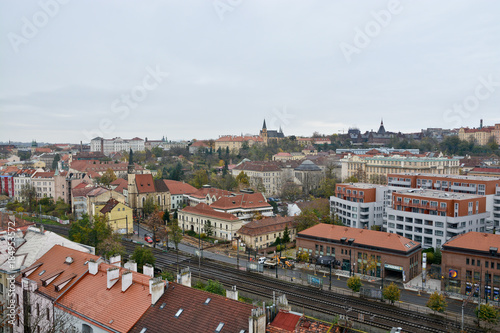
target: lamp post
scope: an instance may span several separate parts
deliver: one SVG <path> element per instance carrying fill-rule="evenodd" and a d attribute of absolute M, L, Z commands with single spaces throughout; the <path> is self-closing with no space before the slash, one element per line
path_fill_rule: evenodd
<path fill-rule="evenodd" d="M 237 270 L 239 270 L 239 244 L 240 236 L 239 236 L 235 237 L 235 238 L 237 242 Z"/>
<path fill-rule="evenodd" d="M 332 268 L 333 260 L 330 260 L 330 270 L 329 285 L 329 289 L 331 292 L 332 282 Z"/>

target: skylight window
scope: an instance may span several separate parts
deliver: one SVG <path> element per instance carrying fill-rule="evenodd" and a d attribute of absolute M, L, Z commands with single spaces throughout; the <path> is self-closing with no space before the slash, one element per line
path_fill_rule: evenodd
<path fill-rule="evenodd" d="M 206 305 L 210 303 L 211 299 L 212 298 L 207 298 L 205 302 L 203 303 Z"/>
<path fill-rule="evenodd" d="M 140 333 L 145 333 L 147 330 L 147 328 L 145 327 L 141 329 L 143 330 L 140 331 Z"/>
<path fill-rule="evenodd" d="M 182 314 L 183 310 L 184 309 L 180 308 L 175 315 L 175 318 L 177 318 Z"/>
<path fill-rule="evenodd" d="M 39 276 L 43 275 L 43 274 L 47 271 L 43 270 L 39 273 Z"/>
<path fill-rule="evenodd" d="M 221 332 L 221 331 L 225 324 L 222 322 L 220 322 L 215 331 L 217 333 Z"/>
<path fill-rule="evenodd" d="M 162 303 L 160 307 L 160 309 L 163 309 L 166 305 L 166 303 Z"/>

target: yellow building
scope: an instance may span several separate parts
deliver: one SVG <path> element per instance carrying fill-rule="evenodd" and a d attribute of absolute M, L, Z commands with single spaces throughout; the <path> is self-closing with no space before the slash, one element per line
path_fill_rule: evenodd
<path fill-rule="evenodd" d="M 498 144 L 500 138 L 498 137 L 500 128 L 500 124 L 496 124 L 495 126 L 488 126 L 480 128 L 468 129 L 470 128 L 460 128 L 458 134 L 460 140 L 468 141 L 473 140 L 476 144 L 481 145 L 485 145 L 489 142 L 490 138 L 494 138 Z"/>
<path fill-rule="evenodd" d="M 133 233 L 133 210 L 129 207 L 123 204 L 112 198 L 104 205 L 100 205 L 96 206 L 100 216 L 101 214 L 106 216 L 113 231 L 122 234 L 126 233 L 131 234 Z"/>

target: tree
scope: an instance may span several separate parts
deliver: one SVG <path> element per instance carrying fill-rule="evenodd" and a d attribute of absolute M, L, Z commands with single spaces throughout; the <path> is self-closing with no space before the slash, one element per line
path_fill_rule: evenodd
<path fill-rule="evenodd" d="M 145 223 L 146 225 L 152 233 L 153 235 L 153 247 L 157 246 L 156 245 L 156 240 L 164 238 L 165 236 L 166 231 L 165 222 L 160 216 L 160 212 L 156 209 L 154 212 L 149 215 Z"/>
<path fill-rule="evenodd" d="M 302 231 L 311 227 L 319 223 L 320 222 L 318 216 L 311 210 L 305 209 L 307 210 L 302 211 L 299 215 L 294 218 L 298 222 L 297 231 L 298 232 Z"/>
<path fill-rule="evenodd" d="M 335 179 L 330 178 L 326 177 L 328 178 L 325 178 L 320 181 L 318 189 L 315 190 L 315 196 L 325 198 L 329 198 L 334 195 L 335 195 L 335 189 L 336 183 Z"/>
<path fill-rule="evenodd" d="M 194 172 L 193 178 L 190 182 L 191 185 L 197 188 L 201 188 L 204 184 L 205 185 L 209 183 L 208 175 L 206 171 L 204 170 L 198 170 Z"/>
<path fill-rule="evenodd" d="M 28 211 L 33 211 L 35 206 L 36 206 L 37 194 L 35 186 L 30 183 L 26 183 L 21 186 L 20 195 L 21 201 L 29 203 L 28 204 Z"/>
<path fill-rule="evenodd" d="M 76 242 L 88 245 L 99 248 L 100 243 L 109 238 L 112 234 L 112 230 L 109 224 L 106 216 L 94 216 L 93 221 L 91 221 L 88 215 L 84 214 L 80 220 L 73 221 L 70 226 L 69 231 L 69 239 Z"/>
<path fill-rule="evenodd" d="M 393 305 L 395 301 L 399 301 L 400 297 L 400 290 L 397 286 L 397 285 L 392 282 L 391 284 L 385 287 L 384 288 L 382 292 L 383 298 L 389 300 Z"/>
<path fill-rule="evenodd" d="M 249 178 L 247 174 L 243 171 L 241 171 L 236 178 L 237 183 L 243 186 L 249 186 Z"/>
<path fill-rule="evenodd" d="M 441 264 L 442 256 L 441 250 L 438 248 L 436 248 L 434 254 L 434 262 L 432 263 L 439 265 Z"/>
<path fill-rule="evenodd" d="M 124 247 L 121 242 L 122 237 L 123 236 L 117 233 L 114 233 L 105 239 L 100 242 L 97 247 L 97 253 L 101 255 L 106 258 L 109 258 L 115 255 L 119 255 L 123 257 L 126 252 Z"/>
<path fill-rule="evenodd" d="M 205 290 L 212 293 L 224 296 L 226 295 L 226 291 L 223 285 L 218 281 L 210 280 L 209 279 L 206 287 Z"/>
<path fill-rule="evenodd" d="M 352 275 L 347 281 L 347 284 L 348 288 L 355 292 L 359 292 L 362 285 L 360 277 L 356 275 Z"/>
<path fill-rule="evenodd" d="M 210 220 L 207 220 L 204 228 L 205 230 L 205 234 L 208 236 L 206 237 L 211 237 L 213 234 L 213 227 Z"/>
<path fill-rule="evenodd" d="M 480 326 L 480 322 L 483 321 L 491 325 L 497 325 L 500 320 L 500 314 L 498 310 L 497 310 L 492 306 L 488 304 L 482 304 L 477 308 L 475 309 L 475 313 L 478 319 L 478 326 Z"/>
<path fill-rule="evenodd" d="M 143 213 L 146 217 L 153 213 L 157 208 L 153 197 L 147 197 L 144 203 L 143 208 Z"/>
<path fill-rule="evenodd" d="M 52 170 L 53 170 L 57 169 L 58 163 L 60 160 L 60 156 L 59 154 L 55 154 L 52 164 Z"/>
<path fill-rule="evenodd" d="M 439 312 L 441 313 L 445 311 L 447 307 L 447 303 L 444 296 L 438 293 L 439 292 L 435 292 L 430 295 L 430 296 L 426 305 L 429 308 L 435 312 Z"/>
<path fill-rule="evenodd" d="M 349 177 L 344 180 L 344 183 L 355 183 L 359 182 L 358 178 L 354 175 L 353 175 Z"/>
<path fill-rule="evenodd" d="M 301 197 L 302 193 L 300 189 L 300 186 L 290 181 L 282 185 L 280 197 L 286 201 L 290 202 L 294 202 L 295 201 Z"/>
<path fill-rule="evenodd" d="M 284 244 L 286 244 L 290 242 L 290 233 L 288 227 L 289 226 L 286 226 L 283 234 L 283 238 L 282 240 Z"/>
<path fill-rule="evenodd" d="M 176 219 L 172 221 L 171 226 L 171 237 L 176 249 L 177 272 L 178 273 L 179 271 L 179 265 L 178 261 L 179 251 L 178 244 L 182 241 L 183 237 L 181 229 L 179 228 L 177 219 Z"/>
<path fill-rule="evenodd" d="M 114 172 L 111 168 L 108 168 L 103 174 L 100 178 L 100 182 L 104 185 L 109 187 L 110 183 L 117 179 L 117 178 Z"/>
<path fill-rule="evenodd" d="M 137 246 L 134 250 L 133 255 L 132 253 L 131 259 L 135 261 L 137 264 L 138 268 L 142 269 L 145 263 L 146 264 L 154 265 L 154 264 L 156 260 L 152 252 L 151 248 L 147 247 Z"/>

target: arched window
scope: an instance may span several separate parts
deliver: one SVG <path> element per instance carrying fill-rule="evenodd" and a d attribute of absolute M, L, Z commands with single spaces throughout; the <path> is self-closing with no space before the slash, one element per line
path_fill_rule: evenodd
<path fill-rule="evenodd" d="M 82 333 L 93 333 L 93 331 L 92 327 L 88 325 L 83 323 L 82 326 Z"/>

